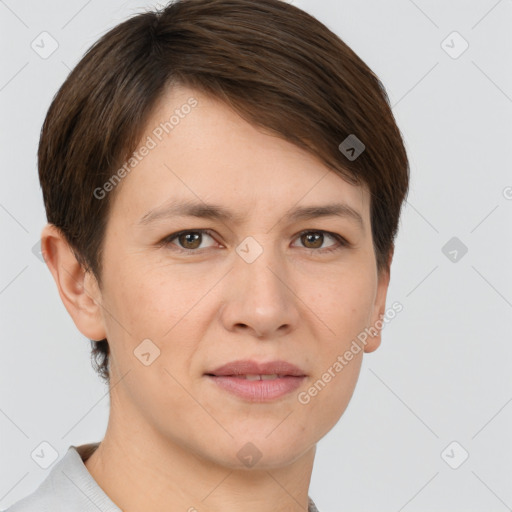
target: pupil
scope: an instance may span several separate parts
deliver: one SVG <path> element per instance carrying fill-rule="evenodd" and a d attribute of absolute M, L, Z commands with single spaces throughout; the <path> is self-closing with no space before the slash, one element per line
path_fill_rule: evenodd
<path fill-rule="evenodd" d="M 314 234 L 309 233 L 311 234 L 306 234 L 307 239 L 312 238 L 308 243 L 310 242 L 313 243 L 315 248 L 319 247 L 322 245 L 321 240 L 322 235 L 318 233 L 312 233 Z M 318 245 L 318 241 L 320 240 L 320 242 Z M 316 240 L 313 239 L 316 238 Z"/>
<path fill-rule="evenodd" d="M 195 238 L 195 242 L 197 242 L 197 241 L 200 237 L 199 233 L 189 233 L 181 236 L 185 237 L 186 243 L 182 245 L 186 245 L 185 246 L 190 242 L 187 239 L 190 237 Z M 196 243 L 194 246 L 194 240 L 193 240 L 189 243 L 191 243 L 193 247 L 186 247 L 189 248 L 196 248 L 199 244 Z"/>

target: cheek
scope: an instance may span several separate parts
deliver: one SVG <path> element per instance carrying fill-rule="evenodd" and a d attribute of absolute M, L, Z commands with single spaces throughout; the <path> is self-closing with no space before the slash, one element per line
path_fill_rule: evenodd
<path fill-rule="evenodd" d="M 110 293 L 112 309 L 116 311 L 118 319 L 134 337 L 151 338 L 160 339 L 181 320 L 204 293 L 204 288 L 200 289 L 177 268 L 166 267 L 165 269 L 146 268 L 144 264 L 138 265 L 134 264 L 126 267 L 118 267 L 112 274 Z"/>
<path fill-rule="evenodd" d="M 362 351 L 345 364 L 341 364 L 337 358 L 343 355 L 344 351 L 337 351 L 327 358 L 323 364 L 318 365 L 316 373 L 307 387 L 301 391 L 299 398 L 298 412 L 302 414 L 303 422 L 322 436 L 331 430 L 345 412 L 355 390 L 362 362 Z"/>
<path fill-rule="evenodd" d="M 350 341 L 368 326 L 373 310 L 376 294 L 376 283 L 371 272 L 367 271 L 354 272 L 341 272 L 336 276 L 331 273 L 329 281 L 323 280 L 321 284 L 310 281 L 304 289 L 305 304 L 311 305 L 311 309 L 326 326 L 337 348 Z"/>
<path fill-rule="evenodd" d="M 324 418 L 327 424 L 338 419 L 348 404 L 355 388 L 359 374 L 363 355 L 363 346 L 358 336 L 364 332 L 370 320 L 375 298 L 376 287 L 372 272 L 361 269 L 362 271 L 340 272 L 329 280 L 309 280 L 303 291 L 304 302 L 310 306 L 322 328 L 317 333 L 315 374 L 310 383 L 305 399 L 310 401 L 304 406 L 318 412 L 318 417 Z"/>
<path fill-rule="evenodd" d="M 218 279 L 214 276 L 200 279 L 192 274 L 193 264 L 184 269 L 169 266 L 147 269 L 133 265 L 133 269 L 120 267 L 111 275 L 110 302 L 109 310 L 112 314 L 108 321 L 108 336 L 112 348 L 113 358 L 119 367 L 118 372 L 122 375 L 131 368 L 145 389 L 159 388 L 164 381 L 171 389 L 174 382 L 165 369 L 180 379 L 186 378 L 187 369 L 191 366 L 193 358 L 210 322 L 206 309 L 208 300 L 204 296 Z M 144 366 L 137 357 L 148 353 L 147 359 L 154 360 L 149 367 Z"/>

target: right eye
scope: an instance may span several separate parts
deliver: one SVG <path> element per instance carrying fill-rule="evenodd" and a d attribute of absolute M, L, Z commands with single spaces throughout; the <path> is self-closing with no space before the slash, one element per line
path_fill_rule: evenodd
<path fill-rule="evenodd" d="M 177 250 L 180 252 L 200 252 L 198 250 L 205 235 L 211 238 L 209 230 L 201 229 L 195 230 L 186 230 L 174 233 L 164 238 L 161 242 L 162 246 L 168 247 L 172 250 Z M 173 242 L 176 238 L 180 245 L 176 246 Z M 173 245 L 175 247 L 169 247 Z"/>

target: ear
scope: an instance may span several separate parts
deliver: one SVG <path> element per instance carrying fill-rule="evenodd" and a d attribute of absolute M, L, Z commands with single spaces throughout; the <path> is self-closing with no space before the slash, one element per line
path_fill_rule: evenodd
<path fill-rule="evenodd" d="M 86 272 L 79 263 L 61 231 L 54 224 L 47 224 L 43 229 L 41 235 L 41 251 L 47 265 L 56 283 L 60 297 L 66 309 L 80 332 L 89 339 L 97 341 L 106 338 L 106 332 L 104 326 L 102 314 L 102 302 L 101 293 L 96 280 L 91 272 Z"/>
<path fill-rule="evenodd" d="M 378 276 L 378 281 L 376 297 L 373 310 L 371 317 L 371 322 L 368 328 L 370 332 L 363 352 L 369 353 L 374 351 L 379 347 L 381 342 L 382 320 L 385 314 L 387 292 L 390 280 L 390 269 L 394 251 L 394 245 L 390 251 L 388 258 L 388 263 L 386 268 L 382 270 Z M 380 329 L 376 327 L 376 324 L 380 325 Z"/>

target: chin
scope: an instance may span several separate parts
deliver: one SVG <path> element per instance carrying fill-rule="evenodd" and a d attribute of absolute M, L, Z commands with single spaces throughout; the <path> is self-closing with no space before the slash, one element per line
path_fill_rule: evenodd
<path fill-rule="evenodd" d="M 222 456 L 225 465 L 233 469 L 262 470 L 273 469 L 290 465 L 316 445 L 312 439 L 309 443 L 304 437 L 303 432 L 286 430 L 278 432 L 280 427 L 275 423 L 270 427 L 251 434 L 247 432 L 242 435 L 234 435 L 234 438 L 229 440 L 226 447 L 229 452 L 229 457 Z"/>

